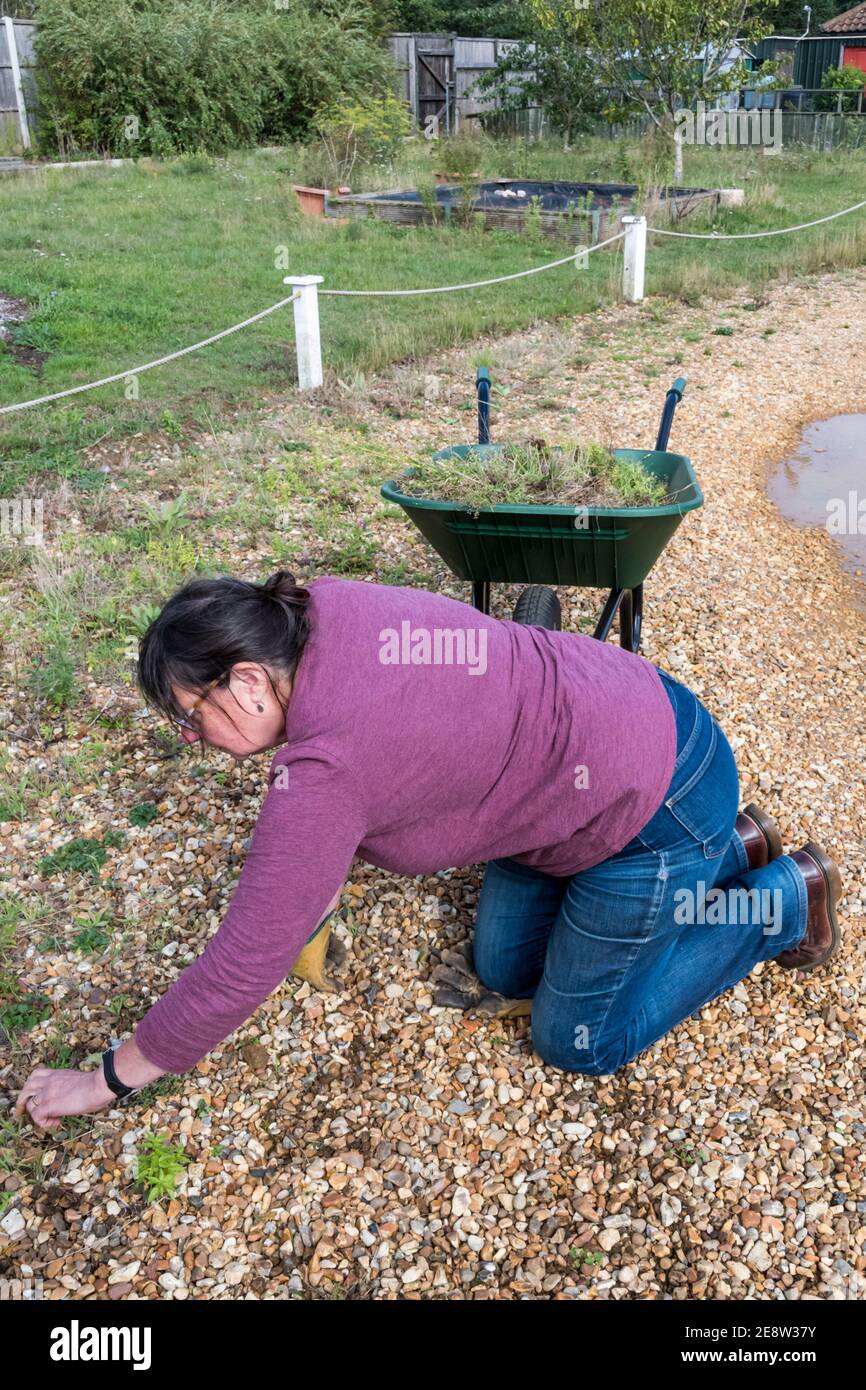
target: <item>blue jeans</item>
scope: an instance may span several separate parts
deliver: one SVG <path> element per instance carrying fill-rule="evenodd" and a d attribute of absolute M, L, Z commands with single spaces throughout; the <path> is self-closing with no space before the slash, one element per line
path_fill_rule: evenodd
<path fill-rule="evenodd" d="M 678 751 L 671 783 L 661 807 L 633 840 L 614 856 L 569 878 L 553 877 L 511 859 L 492 860 L 486 867 L 479 899 L 473 947 L 475 970 L 484 985 L 510 998 L 532 998 L 531 1026 L 534 1050 L 552 1067 L 594 1075 L 611 1075 L 712 999 L 742 980 L 754 965 L 798 944 L 807 930 L 806 882 L 791 856 L 780 857 L 762 869 L 749 871 L 745 846 L 734 830 L 740 788 L 733 752 L 717 721 L 689 689 L 659 670 L 676 715 Z"/>

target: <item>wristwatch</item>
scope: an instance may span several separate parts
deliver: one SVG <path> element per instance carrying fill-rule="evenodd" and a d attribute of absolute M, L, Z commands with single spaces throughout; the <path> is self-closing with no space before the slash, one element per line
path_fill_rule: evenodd
<path fill-rule="evenodd" d="M 115 1047 L 111 1046 L 102 1054 L 103 1072 L 106 1083 L 116 1096 L 123 1098 L 135 1093 L 139 1088 L 128 1087 L 120 1081 L 115 1070 L 113 1056 Z"/>

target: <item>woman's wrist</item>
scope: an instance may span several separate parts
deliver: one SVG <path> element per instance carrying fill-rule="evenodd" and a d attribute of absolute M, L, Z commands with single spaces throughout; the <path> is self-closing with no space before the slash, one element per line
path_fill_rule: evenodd
<path fill-rule="evenodd" d="M 124 1085 L 136 1090 L 155 1081 L 165 1074 L 163 1070 L 147 1060 L 141 1052 L 133 1037 L 121 1043 L 114 1051 L 113 1060 L 116 1077 Z M 118 1098 L 105 1079 L 104 1064 L 100 1064 L 92 1073 L 94 1098 L 99 1098 L 103 1104 Z"/>
<path fill-rule="evenodd" d="M 117 1097 L 108 1085 L 105 1079 L 102 1061 L 90 1074 L 92 1094 L 94 1102 L 101 1106 L 116 1101 Z"/>
<path fill-rule="evenodd" d="M 115 1051 L 113 1058 L 115 1070 L 119 1081 L 124 1085 L 137 1089 L 152 1083 L 166 1074 L 165 1070 L 148 1060 L 138 1047 L 134 1037 L 125 1040 Z"/>

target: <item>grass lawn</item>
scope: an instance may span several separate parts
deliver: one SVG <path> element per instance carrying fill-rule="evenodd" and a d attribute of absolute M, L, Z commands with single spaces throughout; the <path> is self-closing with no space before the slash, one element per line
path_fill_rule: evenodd
<path fill-rule="evenodd" d="M 550 241 L 440 227 L 402 230 L 374 220 L 344 224 L 303 220 L 297 212 L 290 178 L 277 156 L 253 155 L 215 164 L 208 172 L 186 172 L 197 165 L 160 166 L 149 163 L 104 174 L 47 173 L 5 182 L 0 188 L 4 249 L 1 291 L 39 305 L 17 334 L 18 342 L 47 353 L 39 378 L 8 350 L 0 355 L 0 403 L 14 402 L 110 374 L 199 340 L 285 297 L 285 263 L 296 273 L 321 273 L 329 286 L 384 288 L 486 278 L 523 269 L 565 253 Z M 123 381 L 72 401 L 0 422 L 0 447 L 16 481 L 30 467 L 75 471 L 79 449 L 107 432 L 210 427 L 235 402 L 291 389 L 295 383 L 291 307 L 205 350 L 139 378 L 140 400 L 126 401 Z M 592 310 L 610 296 L 611 263 L 600 256 L 578 275 L 570 268 L 510 285 L 506 297 L 494 291 L 440 297 L 434 307 L 411 299 L 384 304 L 323 299 L 321 315 L 327 365 L 338 373 L 369 369 L 490 330 L 519 326 L 537 317 Z"/>
<path fill-rule="evenodd" d="M 187 159 L 164 165 L 150 160 L 115 171 L 42 171 L 0 182 L 0 294 L 25 299 L 34 309 L 15 334 L 17 343 L 46 355 L 40 363 L 18 361 L 10 345 L 0 349 L 0 404 L 13 403 L 126 369 L 207 336 L 282 298 L 283 261 L 297 273 L 321 273 L 329 286 L 385 288 L 457 282 L 507 274 L 557 257 L 558 244 L 542 237 L 446 227 L 403 229 L 372 220 L 345 224 L 303 220 L 290 188 L 297 175 L 297 154 L 259 151 L 216 161 Z M 291 389 L 295 378 L 290 307 L 225 341 L 138 378 L 139 399 L 127 401 L 124 382 L 51 406 L 0 418 L 0 496 L 13 495 L 34 472 L 87 477 L 85 449 L 100 440 L 156 430 L 177 438 L 220 427 L 226 419 Z M 498 287 L 426 300 L 322 300 L 322 332 L 327 369 L 339 377 L 369 371 L 474 337 L 512 331 L 539 319 L 590 312 L 619 294 L 621 255 L 618 247 L 592 257 L 587 270 L 566 268 Z M 686 182 L 746 188 L 747 206 L 718 215 L 715 228 L 732 232 L 784 226 L 854 203 L 866 185 L 866 153 L 784 152 L 771 160 L 758 151 L 688 150 Z M 866 213 L 796 236 L 718 246 L 658 239 L 651 245 L 647 293 L 692 301 L 745 283 L 757 289 L 770 278 L 866 261 Z M 558 146 L 487 142 L 484 175 L 633 179 L 641 174 L 638 146 L 588 140 L 567 152 Z M 356 187 L 411 185 L 435 164 L 435 152 L 412 143 L 398 168 L 361 171 Z M 706 229 L 706 217 L 694 216 L 688 228 Z"/>

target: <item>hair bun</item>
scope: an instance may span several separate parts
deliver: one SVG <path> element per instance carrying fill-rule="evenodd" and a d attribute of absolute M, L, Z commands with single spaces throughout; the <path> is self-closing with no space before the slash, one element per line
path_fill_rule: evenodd
<path fill-rule="evenodd" d="M 294 575 L 284 569 L 276 572 L 268 578 L 263 586 L 264 589 L 270 596 L 279 597 L 283 589 L 290 590 L 296 588 L 296 583 Z"/>
<path fill-rule="evenodd" d="M 271 575 L 261 587 L 262 592 L 286 608 L 293 608 L 297 609 L 305 607 L 310 597 L 308 590 L 296 583 L 295 577 L 291 572 L 280 570 Z"/>

